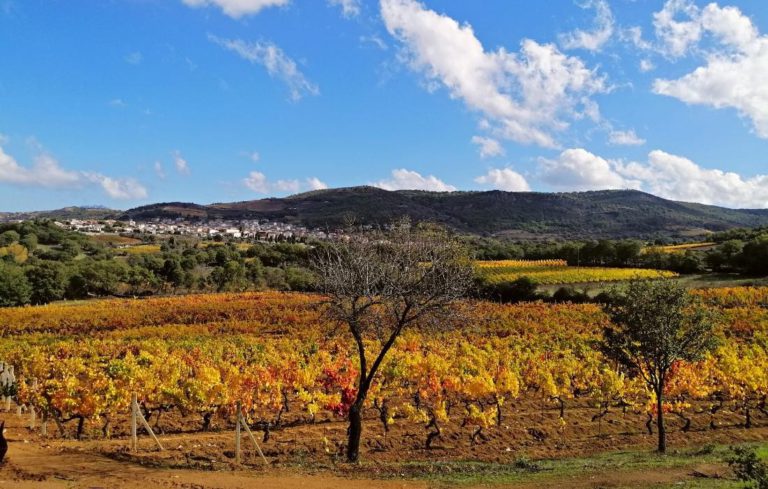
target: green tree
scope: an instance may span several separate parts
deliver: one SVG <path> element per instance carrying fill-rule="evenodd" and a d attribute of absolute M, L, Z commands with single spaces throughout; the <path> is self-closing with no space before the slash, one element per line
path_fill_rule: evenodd
<path fill-rule="evenodd" d="M 4 307 L 11 306 L 25 305 L 29 303 L 32 293 L 32 289 L 23 271 L 20 267 L 10 264 L 0 262 L 0 306 Z"/>
<path fill-rule="evenodd" d="M 19 242 L 24 246 L 31 252 L 37 248 L 38 244 L 38 239 L 37 235 L 31 233 L 24 236 Z"/>
<path fill-rule="evenodd" d="M 59 262 L 46 261 L 27 268 L 26 273 L 26 277 L 31 287 L 32 292 L 30 301 L 34 304 L 45 304 L 54 301 L 63 299 L 68 285 L 68 274 L 65 266 Z"/>
<path fill-rule="evenodd" d="M 713 320 L 696 298 L 674 280 L 636 280 L 629 283 L 625 291 L 615 293 L 613 303 L 606 308 L 613 323 L 605 329 L 602 346 L 606 355 L 622 364 L 634 376 L 639 376 L 656 397 L 656 408 L 658 439 L 658 452 L 666 452 L 666 434 L 664 422 L 664 392 L 669 372 L 677 361 L 697 361 L 714 346 Z"/>
<path fill-rule="evenodd" d="M 9 230 L 0 234 L 0 246 L 7 246 L 20 240 L 20 234 L 14 230 Z"/>

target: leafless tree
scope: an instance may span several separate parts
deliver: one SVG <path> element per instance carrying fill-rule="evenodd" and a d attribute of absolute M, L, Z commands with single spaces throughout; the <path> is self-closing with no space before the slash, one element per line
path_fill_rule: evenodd
<path fill-rule="evenodd" d="M 465 248 L 444 229 L 427 226 L 413 226 L 406 220 L 392 226 L 390 230 L 349 234 L 347 240 L 323 250 L 314 264 L 319 286 L 326 297 L 329 313 L 338 326 L 349 330 L 358 352 L 359 372 L 356 397 L 349 410 L 348 442 L 346 455 L 349 462 L 358 461 L 363 424 L 363 409 L 367 394 L 386 355 L 404 330 L 411 327 L 447 328 L 456 322 L 448 319 L 453 304 L 465 295 L 472 283 L 473 268 Z"/>

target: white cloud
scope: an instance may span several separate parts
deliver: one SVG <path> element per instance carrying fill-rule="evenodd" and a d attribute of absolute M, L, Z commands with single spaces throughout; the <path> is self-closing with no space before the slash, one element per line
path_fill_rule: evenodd
<path fill-rule="evenodd" d="M 644 73 L 646 73 L 655 69 L 655 66 L 653 62 L 649 59 L 642 59 L 639 64 L 639 70 Z"/>
<path fill-rule="evenodd" d="M 258 14 L 263 8 L 283 6 L 289 4 L 291 0 L 182 0 L 185 5 L 196 8 L 200 7 L 217 6 L 227 15 L 233 18 L 237 19 L 246 15 Z"/>
<path fill-rule="evenodd" d="M 484 175 L 477 177 L 474 181 L 479 184 L 489 186 L 496 189 L 513 192 L 526 192 L 531 190 L 530 186 L 524 177 L 520 174 L 509 168 L 491 169 Z"/>
<path fill-rule="evenodd" d="M 90 173 L 84 172 L 83 176 L 91 182 L 99 185 L 109 197 L 119 200 L 134 200 L 147 198 L 148 194 L 147 189 L 136 180 L 132 178 L 116 179 L 97 173 Z"/>
<path fill-rule="evenodd" d="M 594 8 L 596 13 L 594 30 L 588 31 L 578 29 L 574 31 L 560 36 L 560 43 L 566 49 L 583 49 L 594 52 L 600 51 L 604 45 L 609 41 L 614 32 L 614 19 L 609 5 L 606 0 L 589 0 L 581 6 L 584 8 Z"/>
<path fill-rule="evenodd" d="M 704 169 L 689 159 L 657 150 L 649 153 L 647 164 L 631 163 L 621 166 L 617 169 L 628 177 L 643 181 L 643 188 L 654 194 L 671 199 L 720 205 L 731 207 L 747 207 L 764 208 L 768 207 L 768 175 L 759 175 L 749 178 L 745 178 L 735 172 L 727 172 L 717 169 Z"/>
<path fill-rule="evenodd" d="M 379 36 L 375 35 L 368 36 L 362 36 L 359 38 L 361 43 L 365 43 L 374 45 L 374 46 L 383 51 L 388 50 L 388 46 Z"/>
<path fill-rule="evenodd" d="M 478 150 L 481 157 L 484 158 L 495 157 L 504 155 L 505 151 L 501 144 L 496 140 L 492 138 L 479 136 L 473 136 L 471 140 L 473 144 L 478 145 Z"/>
<path fill-rule="evenodd" d="M 155 161 L 154 166 L 154 170 L 156 174 L 160 179 L 164 179 L 166 178 L 166 174 L 162 165 L 160 161 Z"/>
<path fill-rule="evenodd" d="M 260 161 L 261 157 L 259 152 L 253 151 L 248 154 L 249 159 L 253 162 L 256 163 Z"/>
<path fill-rule="evenodd" d="M 120 108 L 124 108 L 128 105 L 120 98 L 116 98 L 111 100 L 110 100 L 108 104 L 112 107 Z"/>
<path fill-rule="evenodd" d="M 21 166 L 12 156 L 8 154 L 0 146 L 0 182 L 6 183 L 55 188 L 76 186 L 80 181 L 81 177 L 78 172 L 63 169 L 55 159 L 49 155 L 42 153 L 36 156 L 31 167 Z"/>
<path fill-rule="evenodd" d="M 328 188 L 328 185 L 316 177 L 311 177 L 306 180 L 306 186 L 311 190 L 323 190 Z"/>
<path fill-rule="evenodd" d="M 292 179 L 294 180 L 277 180 L 272 186 L 273 191 L 281 192 L 296 193 L 300 191 L 301 185 L 298 180 Z"/>
<path fill-rule="evenodd" d="M 180 151 L 176 150 L 173 154 L 173 158 L 174 166 L 177 172 L 182 175 L 190 175 L 190 168 L 188 163 L 186 159 L 182 155 Z"/>
<path fill-rule="evenodd" d="M 290 98 L 294 101 L 298 101 L 306 95 L 319 95 L 319 89 L 316 85 L 309 81 L 299 69 L 295 61 L 288 56 L 275 44 L 268 42 L 260 42 L 250 43 L 240 40 L 222 39 L 209 34 L 209 40 L 224 48 L 234 52 L 247 61 L 264 66 L 271 77 L 280 79 L 286 84 L 290 92 Z"/>
<path fill-rule="evenodd" d="M 343 16 L 347 18 L 357 17 L 360 14 L 361 10 L 360 0 L 328 0 L 329 5 L 337 6 L 341 7 Z"/>
<path fill-rule="evenodd" d="M 502 48 L 487 52 L 468 24 L 461 25 L 456 20 L 428 9 L 416 0 L 381 0 L 381 13 L 389 33 L 403 44 L 405 58 L 412 69 L 423 74 L 429 87 L 445 86 L 453 98 L 461 99 L 469 108 L 478 112 L 488 121 L 489 129 L 499 136 L 522 143 L 551 147 L 558 146 L 553 133 L 569 128 L 568 119 L 599 116 L 597 105 L 589 98 L 592 94 L 607 91 L 604 78 L 586 67 L 580 59 L 563 54 L 553 44 L 540 44 L 527 38 L 522 41 L 519 53 L 512 53 Z"/>
<path fill-rule="evenodd" d="M 249 189 L 257 193 L 262 193 L 264 194 L 269 193 L 269 187 L 266 176 L 262 173 L 257 171 L 251 171 L 247 177 L 243 179 L 244 185 Z"/>
<path fill-rule="evenodd" d="M 733 172 L 703 168 L 689 159 L 659 150 L 650 151 L 647 162 L 626 162 L 619 160 L 607 160 L 582 149 L 570 149 L 565 151 L 555 160 L 540 159 L 542 180 L 556 188 L 570 190 L 592 190 L 629 188 L 643 190 L 658 196 L 674 200 L 743 208 L 768 208 L 768 175 L 758 175 L 747 178 Z"/>
<path fill-rule="evenodd" d="M 129 53 L 129 54 L 125 56 L 124 60 L 128 63 L 131 64 L 136 65 L 140 64 L 143 60 L 143 56 L 141 52 L 136 51 L 136 52 Z"/>
<path fill-rule="evenodd" d="M 757 135 L 761 138 L 768 139 L 768 86 L 765 82 L 768 77 L 768 36 L 760 34 L 750 19 L 735 7 L 721 7 L 713 3 L 700 10 L 692 5 L 686 4 L 682 6 L 674 4 L 692 18 L 685 23 L 694 25 L 697 35 L 685 37 L 683 41 L 666 41 L 675 47 L 673 51 L 679 53 L 685 44 L 686 49 L 699 40 L 704 33 L 711 35 L 717 43 L 705 56 L 707 63 L 678 79 L 656 79 L 652 88 L 655 93 L 676 98 L 688 104 L 705 105 L 719 109 L 734 108 L 741 116 L 749 119 Z"/>
<path fill-rule="evenodd" d="M 295 179 L 287 179 L 270 182 L 266 175 L 257 171 L 252 171 L 242 182 L 246 187 L 254 192 L 261 194 L 282 193 L 297 193 L 303 190 L 318 190 L 328 188 L 326 184 L 317 178 L 313 177 L 307 178 L 303 183 Z"/>
<path fill-rule="evenodd" d="M 637 136 L 634 130 L 628 130 L 624 131 L 616 130 L 611 130 L 609 134 L 609 144 L 615 145 L 638 146 L 645 144 L 646 140 Z"/>
<path fill-rule="evenodd" d="M 142 199 L 148 197 L 147 189 L 133 178 L 117 179 L 97 173 L 68 170 L 62 168 L 58 161 L 49 154 L 42 152 L 35 157 L 33 165 L 29 167 L 22 166 L 0 146 L 0 183 L 55 189 L 70 188 L 80 188 L 90 183 L 99 185 L 105 192 L 109 196 L 116 199 Z"/>
<path fill-rule="evenodd" d="M 424 190 L 444 192 L 458 190 L 454 186 L 447 184 L 433 175 L 423 176 L 417 172 L 405 169 L 396 169 L 391 172 L 392 179 L 386 180 L 382 180 L 371 185 L 387 190 Z"/>
<path fill-rule="evenodd" d="M 616 172 L 614 163 L 597 156 L 582 148 L 564 150 L 556 160 L 540 158 L 539 163 L 541 170 L 541 180 L 555 188 L 562 189 L 584 191 L 589 190 L 635 188 L 639 186 L 638 182 L 630 182 Z"/>
<path fill-rule="evenodd" d="M 702 34 L 700 23 L 694 20 L 677 20 L 678 14 L 697 16 L 698 9 L 691 0 L 668 0 L 661 11 L 654 13 L 653 22 L 656 34 L 661 43 L 660 50 L 669 57 L 679 57 L 683 55 L 700 40 Z"/>

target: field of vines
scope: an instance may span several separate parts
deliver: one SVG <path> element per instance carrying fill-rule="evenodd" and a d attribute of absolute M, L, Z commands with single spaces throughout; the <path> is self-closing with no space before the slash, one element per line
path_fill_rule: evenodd
<path fill-rule="evenodd" d="M 526 276 L 539 285 L 571 284 L 578 283 L 609 282 L 625 281 L 636 278 L 647 279 L 670 277 L 677 276 L 674 272 L 661 270 L 630 268 L 584 267 L 568 266 L 564 260 L 502 260 L 498 261 L 480 261 L 475 264 L 478 274 L 492 283 L 510 282 Z"/>
<path fill-rule="evenodd" d="M 263 432 L 264 439 L 286 427 L 339 426 L 339 439 L 343 441 L 343 419 L 355 394 L 356 358 L 352 340 L 326 320 L 317 295 L 266 292 L 262 293 L 218 294 L 136 300 L 106 300 L 32 307 L 0 309 L 0 359 L 15 366 L 19 403 L 34 407 L 38 416 L 52 423 L 54 436 L 99 439 L 126 435 L 130 398 L 135 393 L 144 414 L 159 432 L 191 432 L 232 428 L 236 404 L 242 403 L 250 426 Z M 436 446 L 477 447 L 496 442 L 509 447 L 514 436 L 536 443 L 547 438 L 567 447 L 570 437 L 580 436 L 591 444 L 614 422 L 616 431 L 644 434 L 654 413 L 653 399 L 642 385 L 620 373 L 600 352 L 595 343 L 608 319 L 597 305 L 527 303 L 508 306 L 481 302 L 461 304 L 449 331 L 422 333 L 412 331 L 401 337 L 387 359 L 369 400 L 367 430 L 389 437 L 387 442 L 425 449 Z M 677 433 L 711 433 L 731 427 L 744 434 L 768 425 L 768 287 L 696 291 L 720 316 L 719 347 L 700 363 L 677 363 L 669 383 L 667 408 L 677 422 L 670 430 Z M 326 432 L 310 431 L 308 444 L 319 448 L 329 443 Z"/>

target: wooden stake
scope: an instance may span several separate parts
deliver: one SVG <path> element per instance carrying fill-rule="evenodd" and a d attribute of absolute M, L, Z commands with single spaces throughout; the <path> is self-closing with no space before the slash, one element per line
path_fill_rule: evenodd
<path fill-rule="evenodd" d="M 241 432 L 241 426 L 245 431 L 252 442 L 265 465 L 268 465 L 268 462 L 250 429 L 242 413 L 241 403 L 238 401 L 237 406 L 236 441 L 236 463 L 240 464 L 240 454 Z"/>
<path fill-rule="evenodd" d="M 250 429 L 244 419 L 241 416 L 241 422 L 243 426 L 255 447 L 257 451 L 261 457 L 265 465 L 268 465 L 268 462 L 261 449 Z"/>
<path fill-rule="evenodd" d="M 131 422 L 132 438 L 135 452 L 137 449 L 137 428 L 136 424 L 137 420 L 140 421 L 145 429 L 150 435 L 158 446 L 160 450 L 165 450 L 152 429 L 141 412 L 138 404 L 135 392 L 132 396 L 132 418 Z"/>
<path fill-rule="evenodd" d="M 137 404 L 137 397 L 135 393 L 133 393 L 131 399 L 131 448 L 133 451 L 137 451 L 137 422 L 136 418 Z"/>
<path fill-rule="evenodd" d="M 30 413 L 29 420 L 29 426 L 30 430 L 35 428 L 36 420 L 36 414 L 34 406 L 30 406 L 29 415 Z"/>
<path fill-rule="evenodd" d="M 241 415 L 240 410 L 241 406 L 239 401 L 237 404 L 237 417 L 235 435 L 235 460 L 236 464 L 241 464 Z"/>

